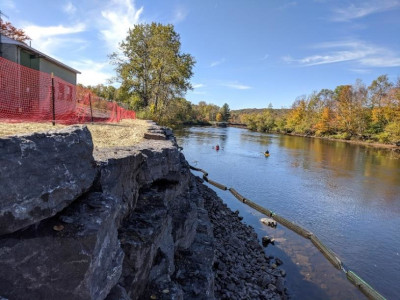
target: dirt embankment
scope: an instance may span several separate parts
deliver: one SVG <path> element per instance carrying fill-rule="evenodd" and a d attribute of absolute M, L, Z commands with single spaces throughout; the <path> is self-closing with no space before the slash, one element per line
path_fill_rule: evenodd
<path fill-rule="evenodd" d="M 143 141 L 144 133 L 148 131 L 149 123 L 145 120 L 130 120 L 126 119 L 118 123 L 100 123 L 86 124 L 92 136 L 93 143 L 95 148 L 105 148 L 119 146 L 131 146 Z M 38 132 L 43 132 L 51 130 L 57 130 L 66 127 L 66 125 L 57 124 L 54 126 L 50 123 L 0 123 L 0 137 L 10 136 Z"/>

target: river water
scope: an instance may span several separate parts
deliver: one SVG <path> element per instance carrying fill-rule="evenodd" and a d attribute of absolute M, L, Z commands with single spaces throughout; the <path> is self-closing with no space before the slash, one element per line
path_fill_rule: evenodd
<path fill-rule="evenodd" d="M 390 151 L 346 143 L 318 139 L 252 132 L 245 129 L 233 128 L 192 127 L 175 132 L 179 146 L 183 146 L 183 153 L 190 164 L 206 170 L 209 174 L 209 178 L 235 189 L 244 196 L 311 231 L 341 259 L 346 269 L 352 270 L 388 299 L 400 299 L 400 160 Z M 287 271 L 287 286 L 291 297 L 295 299 L 362 299 L 366 298 L 347 280 L 343 271 L 336 270 L 310 242 L 280 225 L 275 229 L 263 225 L 259 220 L 264 216 L 237 200 L 227 191 L 222 191 L 211 186 L 231 209 L 240 211 L 246 223 L 254 227 L 260 238 L 265 235 L 273 236 L 276 241 L 275 245 L 269 245 L 265 250 L 268 255 L 275 255 L 284 261 L 282 268 Z M 267 149 L 271 152 L 271 157 L 264 157 L 263 152 Z M 221 147 L 218 152 L 214 148 L 217 143 Z"/>

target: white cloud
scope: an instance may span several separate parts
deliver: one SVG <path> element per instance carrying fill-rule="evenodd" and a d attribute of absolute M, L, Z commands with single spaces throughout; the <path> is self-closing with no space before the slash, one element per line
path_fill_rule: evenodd
<path fill-rule="evenodd" d="M 69 66 L 70 65 L 81 72 L 81 74 L 78 74 L 78 79 L 76 80 L 80 83 L 84 85 L 88 85 L 107 84 L 108 79 L 112 77 L 114 73 L 108 62 L 96 62 L 92 60 L 88 59 L 89 60 L 74 61 L 70 62 Z"/>
<path fill-rule="evenodd" d="M 139 23 L 139 18 L 143 11 L 143 7 L 137 9 L 134 4 L 134 0 L 109 0 L 107 4 L 100 7 L 94 7 L 90 8 L 85 11 L 79 11 L 79 16 L 83 18 L 84 22 L 67 25 L 63 24 L 48 26 L 38 26 L 34 24 L 29 24 L 22 26 L 25 31 L 32 39 L 32 46 L 50 56 L 61 61 L 82 72 L 78 77 L 78 81 L 86 85 L 92 85 L 101 83 L 106 84 L 108 79 L 115 75 L 113 68 L 106 59 L 104 52 L 115 52 L 118 48 L 119 42 L 126 38 L 128 29 Z M 101 49 L 90 49 L 97 52 L 93 57 L 100 57 L 99 62 L 86 58 L 91 56 L 92 52 L 81 51 L 97 43 L 96 38 L 101 41 L 100 45 L 106 45 Z M 71 0 L 63 0 L 65 5 L 61 7 L 65 13 L 72 14 L 78 14 L 77 9 Z M 96 36 L 92 39 L 88 38 L 90 31 L 98 32 Z"/>
<path fill-rule="evenodd" d="M 210 67 L 214 67 L 219 65 L 225 62 L 225 58 L 223 58 L 217 61 L 215 61 L 210 64 Z"/>
<path fill-rule="evenodd" d="M 377 56 L 375 57 L 366 57 L 360 60 L 361 64 L 365 66 L 374 67 L 399 67 L 400 65 L 400 56 L 396 57 L 395 56 L 391 56 L 381 57 Z"/>
<path fill-rule="evenodd" d="M 172 23 L 175 24 L 179 23 L 185 20 L 188 14 L 188 10 L 186 8 L 179 6 L 181 7 L 177 7 L 174 11 L 174 15 L 173 18 Z"/>
<path fill-rule="evenodd" d="M 205 85 L 200 83 L 198 84 L 193 83 L 192 87 L 195 89 L 205 87 Z"/>
<path fill-rule="evenodd" d="M 313 55 L 297 59 L 287 56 L 282 57 L 283 61 L 305 66 L 310 66 L 335 63 L 344 62 L 353 62 L 361 66 L 370 67 L 396 67 L 400 66 L 400 55 L 389 49 L 360 41 L 338 41 L 336 42 L 322 43 L 314 46 L 314 49 L 326 51 L 325 53 Z"/>
<path fill-rule="evenodd" d="M 24 26 L 24 30 L 33 40 L 38 39 L 40 39 L 52 36 L 63 35 L 75 33 L 78 33 L 84 31 L 86 26 L 82 23 L 79 23 L 73 26 L 67 27 L 63 25 L 53 26 L 46 26 L 48 27 L 42 26 L 32 25 Z"/>
<path fill-rule="evenodd" d="M 144 8 L 142 7 L 138 9 L 135 6 L 133 1 L 129 0 L 112 0 L 106 9 L 101 11 L 101 15 L 103 18 L 101 34 L 108 46 L 109 50 L 114 51 L 118 48 L 119 43 L 126 38 L 127 34 L 129 28 L 133 28 L 134 25 L 139 23 L 140 19 L 140 15 L 142 14 Z"/>
<path fill-rule="evenodd" d="M 63 11 L 67 13 L 68 14 L 74 14 L 76 12 L 76 8 L 71 2 L 67 2 L 63 7 Z"/>
<path fill-rule="evenodd" d="M 373 14 L 393 9 L 400 7 L 400 0 L 386 0 L 374 1 L 368 0 L 370 1 L 365 1 L 358 5 L 352 4 L 346 7 L 334 9 L 334 15 L 332 20 L 338 22 L 344 22 L 364 17 Z"/>
<path fill-rule="evenodd" d="M 29 25 L 22 27 L 26 33 L 32 40 L 32 47 L 37 49 L 48 55 L 55 57 L 57 56 L 57 50 L 61 48 L 65 49 L 68 48 L 77 49 L 82 47 L 88 43 L 84 40 L 70 37 L 69 35 L 79 33 L 84 31 L 86 27 L 83 23 L 79 23 L 69 27 L 63 25 L 53 26 L 46 26 Z"/>
<path fill-rule="evenodd" d="M 351 69 L 349 70 L 355 73 L 362 74 L 366 74 L 371 73 L 371 70 L 367 69 Z"/>
<path fill-rule="evenodd" d="M 253 88 L 250 86 L 245 85 L 238 83 L 234 82 L 236 83 L 226 83 L 221 85 L 231 88 L 241 90 L 245 90 Z"/>

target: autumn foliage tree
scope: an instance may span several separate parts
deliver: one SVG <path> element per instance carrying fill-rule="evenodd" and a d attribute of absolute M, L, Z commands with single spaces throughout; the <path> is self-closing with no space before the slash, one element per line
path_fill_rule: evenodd
<path fill-rule="evenodd" d="M 1 34 L 10 38 L 21 42 L 26 43 L 27 40 L 31 40 L 29 36 L 21 29 L 19 29 L 15 27 L 9 22 L 4 22 L 6 23 L 0 22 L 0 32 Z"/>
<path fill-rule="evenodd" d="M 267 122 L 269 117 L 265 110 L 260 113 L 251 115 L 243 114 L 239 117 L 250 129 L 264 132 L 275 131 L 320 136 L 343 139 L 356 139 L 367 140 L 384 143 L 400 143 L 400 77 L 395 84 L 390 82 L 387 75 L 381 75 L 367 87 L 360 79 L 351 85 L 340 85 L 333 90 L 323 89 L 319 92 L 314 92 L 307 96 L 301 96 L 294 102 L 291 109 L 285 114 L 274 117 L 274 122 Z"/>

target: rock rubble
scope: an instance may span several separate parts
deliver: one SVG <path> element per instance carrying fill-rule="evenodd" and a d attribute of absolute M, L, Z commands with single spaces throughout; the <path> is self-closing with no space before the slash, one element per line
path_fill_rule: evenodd
<path fill-rule="evenodd" d="M 213 267 L 215 275 L 215 286 L 214 290 L 216 299 L 287 299 L 283 273 L 282 270 L 273 267 L 274 263 L 274 257 L 265 255 L 264 250 L 261 246 L 258 240 L 257 235 L 252 227 L 247 225 L 242 222 L 238 211 L 232 212 L 213 191 L 209 189 L 204 185 L 200 185 L 201 194 L 205 201 L 205 207 L 208 211 L 209 217 L 213 226 L 213 231 L 215 242 L 215 259 Z M 277 258 L 275 260 L 276 264 L 281 261 Z M 198 177 L 197 181 L 202 181 Z"/>

